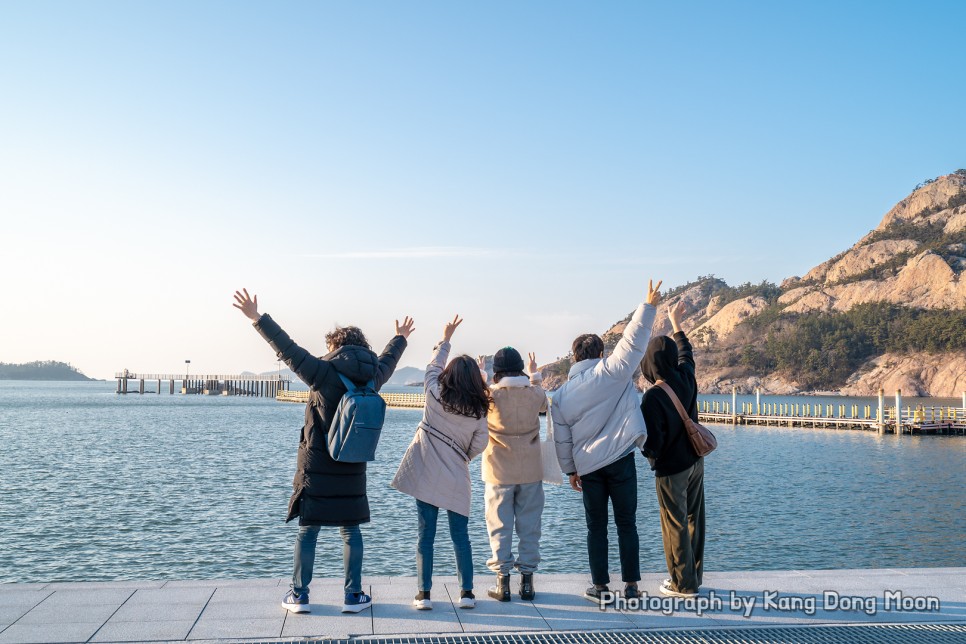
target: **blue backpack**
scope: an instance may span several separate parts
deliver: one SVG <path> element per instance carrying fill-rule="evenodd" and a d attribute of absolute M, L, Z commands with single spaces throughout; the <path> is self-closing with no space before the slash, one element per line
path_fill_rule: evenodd
<path fill-rule="evenodd" d="M 382 397 L 375 389 L 375 383 L 371 380 L 363 386 L 357 386 L 341 374 L 337 373 L 347 390 L 337 406 L 328 435 L 328 450 L 333 459 L 340 462 L 355 463 L 373 461 L 385 418 L 386 403 Z"/>

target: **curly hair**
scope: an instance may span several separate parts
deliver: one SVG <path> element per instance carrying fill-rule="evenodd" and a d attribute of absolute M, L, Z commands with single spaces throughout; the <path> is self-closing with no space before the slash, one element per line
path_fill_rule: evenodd
<path fill-rule="evenodd" d="M 489 390 L 484 383 L 478 366 L 475 360 L 465 354 L 453 359 L 444 369 L 439 378 L 440 392 L 440 398 L 444 410 L 450 413 L 478 419 L 485 417 L 489 409 L 491 399 Z"/>
<path fill-rule="evenodd" d="M 572 347 L 572 351 L 576 362 L 588 359 L 600 358 L 604 350 L 604 344 L 601 338 L 595 334 L 584 334 L 577 337 L 574 341 Z"/>
<path fill-rule="evenodd" d="M 361 346 L 371 350 L 371 348 L 364 334 L 358 327 L 352 326 L 346 326 L 344 327 L 337 327 L 331 332 L 325 335 L 325 339 L 327 346 L 333 351 L 345 345 Z"/>

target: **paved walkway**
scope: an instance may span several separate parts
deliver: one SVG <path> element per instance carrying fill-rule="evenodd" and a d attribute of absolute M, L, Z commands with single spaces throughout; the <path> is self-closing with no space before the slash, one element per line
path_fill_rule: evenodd
<path fill-rule="evenodd" d="M 486 597 L 485 589 L 493 580 L 489 575 L 477 577 L 477 608 L 468 611 L 453 607 L 459 591 L 453 577 L 435 578 L 432 611 L 415 611 L 410 604 L 416 589 L 414 577 L 373 577 L 365 580 L 374 599 L 373 609 L 354 615 L 341 615 L 341 580 L 320 579 L 313 582 L 311 614 L 290 615 L 279 605 L 288 583 L 280 579 L 90 583 L 0 584 L 0 644 L 42 642 L 126 642 L 256 640 L 324 638 L 401 634 L 442 634 L 657 629 L 785 624 L 798 625 L 894 623 L 966 623 L 966 568 L 918 569 L 733 572 L 706 573 L 700 600 L 675 604 L 657 591 L 663 575 L 647 574 L 640 587 L 648 596 L 644 606 L 627 605 L 604 610 L 580 596 L 588 583 L 588 575 L 535 575 L 537 594 L 534 602 L 499 603 Z"/>

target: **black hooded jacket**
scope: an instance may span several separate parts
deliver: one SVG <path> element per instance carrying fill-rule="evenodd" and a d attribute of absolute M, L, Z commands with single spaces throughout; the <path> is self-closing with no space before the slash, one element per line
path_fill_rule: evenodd
<path fill-rule="evenodd" d="M 655 459 L 654 469 L 656 476 L 670 476 L 691 467 L 698 459 L 690 443 L 682 420 L 670 398 L 661 388 L 654 386 L 645 391 L 641 407 L 647 429 L 647 437 L 643 450 L 646 455 Z M 676 394 L 690 417 L 697 422 L 697 388 L 692 347 L 685 334 L 680 332 L 673 334 L 673 339 L 663 336 L 652 338 L 640 366 L 643 376 L 652 383 L 663 379 Z"/>
<path fill-rule="evenodd" d="M 286 522 L 299 515 L 301 525 L 349 526 L 369 522 L 370 517 L 366 486 L 366 463 L 343 463 L 333 460 L 327 449 L 327 438 L 336 407 L 347 390 L 339 377 L 340 373 L 354 383 L 363 384 L 373 379 L 377 390 L 389 379 L 407 345 L 407 340 L 399 335 L 392 338 L 380 357 L 366 347 L 346 345 L 321 358 L 315 357 L 294 342 L 269 315 L 264 314 L 253 325 L 277 353 L 278 357 L 310 388 L 310 398 L 305 410 L 305 422 L 301 432 L 296 469 Z"/>

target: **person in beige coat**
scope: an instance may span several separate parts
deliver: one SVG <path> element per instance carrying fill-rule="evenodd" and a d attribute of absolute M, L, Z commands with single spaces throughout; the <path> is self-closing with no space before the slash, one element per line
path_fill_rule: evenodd
<path fill-rule="evenodd" d="M 446 509 L 456 558 L 458 578 L 461 589 L 459 608 L 474 608 L 472 551 L 467 529 L 471 503 L 471 485 L 468 463 L 483 452 L 488 440 L 486 415 L 490 404 L 490 396 L 475 361 L 468 356 L 459 356 L 447 365 L 451 337 L 462 320 L 457 316 L 444 329 L 443 339 L 434 349 L 433 357 L 427 368 L 424 382 L 426 401 L 423 417 L 391 484 L 396 489 L 415 498 L 418 512 L 417 569 L 418 592 L 413 605 L 420 610 L 432 609 L 431 597 L 434 541 L 439 510 Z"/>
<path fill-rule="evenodd" d="M 524 363 L 520 353 L 511 347 L 505 347 L 496 352 L 493 361 L 494 377 L 490 390 L 493 401 L 488 414 L 489 443 L 482 457 L 482 477 L 485 483 L 486 520 L 492 554 L 486 565 L 497 574 L 495 585 L 487 591 L 489 596 L 500 601 L 510 601 L 510 572 L 514 567 L 522 574 L 518 590 L 521 600 L 532 601 L 535 596 L 533 574 L 540 560 L 539 543 L 544 502 L 542 457 L 540 446 L 540 413 L 547 411 L 548 401 L 546 393 L 540 385 L 542 379 L 533 354 L 529 354 L 529 376 L 524 374 Z M 514 558 L 512 548 L 514 527 L 518 537 L 518 556 Z M 480 358 L 481 373 L 485 376 L 485 360 Z"/>

